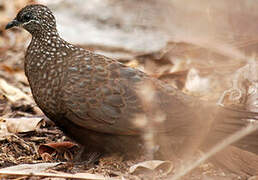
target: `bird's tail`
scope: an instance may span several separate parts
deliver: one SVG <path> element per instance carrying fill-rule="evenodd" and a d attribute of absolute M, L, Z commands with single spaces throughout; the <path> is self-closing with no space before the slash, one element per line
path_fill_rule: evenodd
<path fill-rule="evenodd" d="M 237 132 L 238 132 L 248 126 L 251 127 L 245 130 L 248 132 L 245 132 L 246 136 L 237 138 L 235 139 L 240 139 L 233 143 L 233 145 L 238 146 L 238 147 L 251 152 L 258 154 L 258 112 L 252 112 L 240 107 L 218 107 L 208 136 L 207 135 L 207 140 L 205 141 L 207 145 L 211 144 L 213 145 L 218 143 L 228 137 L 233 135 L 237 136 Z"/>
<path fill-rule="evenodd" d="M 228 146 L 210 158 L 210 160 L 221 167 L 223 167 L 230 171 L 243 175 L 258 175 L 258 112 L 251 112 L 246 110 L 242 108 L 238 108 L 218 107 L 208 135 L 203 143 L 203 147 L 204 151 L 209 151 L 217 145 L 224 141 L 235 139 L 232 145 Z"/>

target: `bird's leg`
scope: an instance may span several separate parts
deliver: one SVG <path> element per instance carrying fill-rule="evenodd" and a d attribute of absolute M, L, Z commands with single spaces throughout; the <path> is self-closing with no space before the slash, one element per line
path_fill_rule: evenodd
<path fill-rule="evenodd" d="M 79 151 L 76 155 L 73 160 L 73 163 L 76 165 L 89 165 L 93 164 L 97 161 L 98 161 L 102 154 L 100 151 L 92 151 L 88 149 L 84 146 L 82 146 Z"/>

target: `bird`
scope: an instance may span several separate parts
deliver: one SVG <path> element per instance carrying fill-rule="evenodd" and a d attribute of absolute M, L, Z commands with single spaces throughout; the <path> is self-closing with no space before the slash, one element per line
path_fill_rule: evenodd
<path fill-rule="evenodd" d="M 18 26 L 26 30 L 31 34 L 32 38 L 25 54 L 24 68 L 35 102 L 47 117 L 53 121 L 67 136 L 84 146 L 88 153 L 98 152 L 102 154 L 110 154 L 116 152 L 124 154 L 129 158 L 148 153 L 158 155 L 150 158 L 168 157 L 172 154 L 180 152 L 189 153 L 189 149 L 207 148 L 249 124 L 247 117 L 257 121 L 258 113 L 245 110 L 236 110 L 222 107 L 210 102 L 201 100 L 199 98 L 190 96 L 162 81 L 150 76 L 136 68 L 129 67 L 113 59 L 79 47 L 68 42 L 61 38 L 57 30 L 55 17 L 47 6 L 39 4 L 29 4 L 20 10 L 14 19 L 7 24 L 5 30 Z M 242 140 L 243 147 L 236 143 L 233 147 L 252 149 L 252 153 L 258 154 L 258 135 L 257 131 Z"/>

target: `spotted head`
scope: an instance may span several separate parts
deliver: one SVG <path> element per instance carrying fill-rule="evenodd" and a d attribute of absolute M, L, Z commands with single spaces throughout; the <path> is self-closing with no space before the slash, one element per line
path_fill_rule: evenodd
<path fill-rule="evenodd" d="M 8 29 L 17 26 L 23 27 L 25 29 L 33 35 L 45 33 L 50 32 L 55 32 L 56 30 L 56 21 L 52 13 L 49 8 L 43 5 L 37 4 L 31 4 L 33 5 L 28 5 L 20 10 L 17 15 L 12 21 L 7 24 L 5 28 Z"/>

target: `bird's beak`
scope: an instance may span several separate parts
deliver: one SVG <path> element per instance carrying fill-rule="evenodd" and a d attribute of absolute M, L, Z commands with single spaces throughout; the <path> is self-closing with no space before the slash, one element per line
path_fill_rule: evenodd
<path fill-rule="evenodd" d="M 6 25 L 5 29 L 9 29 L 13 27 L 21 25 L 20 24 L 20 22 L 15 19 L 11 21 Z"/>

